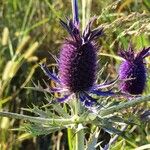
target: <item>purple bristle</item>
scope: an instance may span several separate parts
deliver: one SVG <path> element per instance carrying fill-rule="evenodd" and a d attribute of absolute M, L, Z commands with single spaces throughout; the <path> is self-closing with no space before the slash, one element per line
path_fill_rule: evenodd
<path fill-rule="evenodd" d="M 126 61 L 122 63 L 119 70 L 120 80 L 122 80 L 121 83 L 121 90 L 124 90 L 122 91 L 127 92 L 131 94 L 142 94 L 143 91 L 145 86 L 146 78 L 146 71 L 145 67 L 143 63 L 134 63 L 127 61 Z"/>
<path fill-rule="evenodd" d="M 149 49 L 148 47 L 145 51 L 145 48 L 140 52 L 138 54 L 134 54 L 134 53 L 131 47 L 130 47 L 128 51 L 122 51 L 120 52 L 120 56 L 124 58 L 126 60 L 120 65 L 119 72 L 119 79 L 121 80 L 120 87 L 123 92 L 126 92 L 135 95 L 142 94 L 144 90 L 146 83 L 146 70 L 145 65 L 143 61 L 143 60 L 145 57 L 146 53 L 149 53 Z"/>
<path fill-rule="evenodd" d="M 91 30 L 92 23 L 96 20 L 95 16 L 89 23 L 85 29 L 82 36 L 80 33 L 80 29 L 79 31 L 78 25 L 74 24 L 72 20 L 67 19 L 67 23 L 61 20 L 61 23 L 66 30 L 67 30 L 70 35 L 71 36 L 67 39 L 65 41 L 61 48 L 59 62 L 59 76 L 61 83 L 65 86 L 72 92 L 77 93 L 75 92 L 87 91 L 92 87 L 95 81 L 96 69 L 96 60 L 97 62 L 96 55 L 97 47 L 94 41 L 97 38 L 102 35 L 102 30 L 103 29 L 99 28 L 95 30 Z"/>
<path fill-rule="evenodd" d="M 61 82 L 62 83 L 66 86 L 69 87 L 70 91 L 74 92 L 85 91 L 89 90 L 89 89 L 93 84 L 95 80 L 96 62 L 96 50 L 95 45 L 89 42 L 83 45 L 79 45 L 79 44 L 73 41 L 67 41 L 65 42 L 67 43 L 63 44 L 60 55 L 59 64 L 59 74 Z"/>

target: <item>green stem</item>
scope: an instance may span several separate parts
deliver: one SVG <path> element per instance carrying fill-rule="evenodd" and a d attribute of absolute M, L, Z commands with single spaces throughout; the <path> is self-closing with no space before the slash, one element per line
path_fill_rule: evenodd
<path fill-rule="evenodd" d="M 73 145 L 72 141 L 73 135 L 72 130 L 73 129 L 69 128 L 67 129 L 68 141 L 69 150 L 72 150 Z"/>
<path fill-rule="evenodd" d="M 75 144 L 77 144 L 73 147 L 75 147 L 75 150 L 84 150 L 84 131 L 85 130 L 81 129 L 78 131 L 79 126 L 81 125 L 82 128 L 82 124 L 79 123 L 76 125 L 75 142 L 76 140 Z M 80 102 L 76 100 L 75 103 L 75 115 L 80 116 Z"/>
<path fill-rule="evenodd" d="M 76 150 L 84 150 L 84 130 L 82 129 L 76 133 Z"/>
<path fill-rule="evenodd" d="M 101 110 L 99 114 L 100 116 L 104 116 L 115 113 L 115 112 L 119 112 L 123 110 L 124 109 L 135 106 L 141 103 L 145 102 L 150 101 L 150 95 L 146 96 L 145 96 L 131 100 L 132 101 L 125 102 L 116 106 L 117 105 L 108 108 L 106 109 Z"/>

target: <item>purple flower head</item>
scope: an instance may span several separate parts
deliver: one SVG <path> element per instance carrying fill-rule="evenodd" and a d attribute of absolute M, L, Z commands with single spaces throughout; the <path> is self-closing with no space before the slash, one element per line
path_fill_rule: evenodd
<path fill-rule="evenodd" d="M 110 96 L 114 95 L 114 93 L 110 91 L 102 91 L 99 89 L 105 88 L 112 85 L 114 83 L 106 84 L 96 85 L 95 81 L 96 77 L 96 73 L 97 61 L 96 57 L 97 47 L 95 43 L 95 40 L 102 35 L 102 28 L 91 29 L 93 23 L 96 19 L 96 17 L 94 17 L 90 20 L 82 34 L 81 33 L 79 26 L 78 11 L 77 0 L 73 0 L 73 20 L 67 18 L 67 22 L 60 20 L 61 25 L 66 29 L 70 36 L 66 39 L 61 47 L 60 56 L 58 61 L 59 71 L 58 76 L 55 75 L 51 73 L 45 65 L 41 66 L 44 71 L 49 77 L 50 78 L 56 82 L 58 86 L 56 89 L 52 89 L 51 91 L 60 92 L 65 91 L 64 97 L 58 99 L 59 102 L 63 102 L 69 100 L 72 95 L 76 95 L 85 106 L 89 107 L 93 105 L 96 101 L 96 100 L 89 95 L 90 93 L 102 96 Z"/>
<path fill-rule="evenodd" d="M 73 24 L 72 20 L 68 20 L 67 24 L 62 21 L 61 22 L 67 31 L 69 31 L 70 37 L 66 39 L 61 49 L 59 61 L 59 75 L 61 83 L 65 86 L 69 88 L 69 90 L 73 92 L 88 91 L 93 85 L 95 81 L 96 67 L 96 60 L 97 62 L 96 55 L 97 47 L 94 42 L 93 40 L 102 35 L 102 28 L 97 29 L 95 32 L 91 31 L 91 26 L 95 18 L 93 18 L 89 23 L 81 36 L 79 29 Z"/>
<path fill-rule="evenodd" d="M 142 94 L 143 91 L 145 87 L 146 81 L 146 70 L 144 60 L 144 58 L 150 55 L 150 47 L 142 49 L 143 50 L 138 53 L 136 55 L 131 46 L 129 46 L 128 51 L 120 51 L 119 55 L 123 58 L 124 58 L 124 60 L 121 64 L 119 70 L 119 79 L 121 80 L 120 87 L 122 91 L 127 93 L 135 95 Z"/>

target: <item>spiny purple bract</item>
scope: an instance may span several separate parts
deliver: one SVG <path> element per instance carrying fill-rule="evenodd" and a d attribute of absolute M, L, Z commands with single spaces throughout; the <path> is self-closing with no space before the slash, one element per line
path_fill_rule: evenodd
<path fill-rule="evenodd" d="M 132 48 L 133 47 L 129 47 L 128 51 L 120 51 L 120 56 L 124 58 L 125 59 L 120 66 L 119 71 L 119 77 L 121 81 L 120 86 L 120 87 L 123 92 L 127 92 L 127 93 L 135 95 L 142 94 L 143 91 L 145 87 L 146 81 L 146 70 L 144 62 L 143 63 L 144 58 L 148 56 L 149 54 L 149 50 L 150 48 L 145 49 L 145 48 L 140 52 L 137 54 L 135 54 Z"/>
<path fill-rule="evenodd" d="M 78 41 L 75 40 L 71 38 L 67 39 L 69 40 L 66 40 L 61 49 L 60 57 L 59 62 L 59 72 L 61 83 L 62 83 L 69 88 L 72 92 L 87 91 L 93 84 L 95 80 L 96 62 L 96 49 L 97 51 L 95 44 L 89 41 L 83 44 L 82 41 L 82 39 L 78 39 Z"/>

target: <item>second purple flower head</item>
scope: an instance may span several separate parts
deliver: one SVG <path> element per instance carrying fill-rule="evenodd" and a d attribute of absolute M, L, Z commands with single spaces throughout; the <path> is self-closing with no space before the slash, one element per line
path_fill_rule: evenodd
<path fill-rule="evenodd" d="M 131 46 L 130 45 L 127 51 L 122 50 L 119 55 L 123 58 L 124 58 L 124 60 L 121 64 L 119 70 L 119 79 L 121 80 L 120 87 L 122 91 L 123 92 L 128 93 L 134 95 L 142 94 L 146 84 L 146 69 L 144 61 L 144 57 L 145 58 L 148 56 L 150 56 L 150 47 L 142 49 L 139 53 L 136 54 Z"/>

